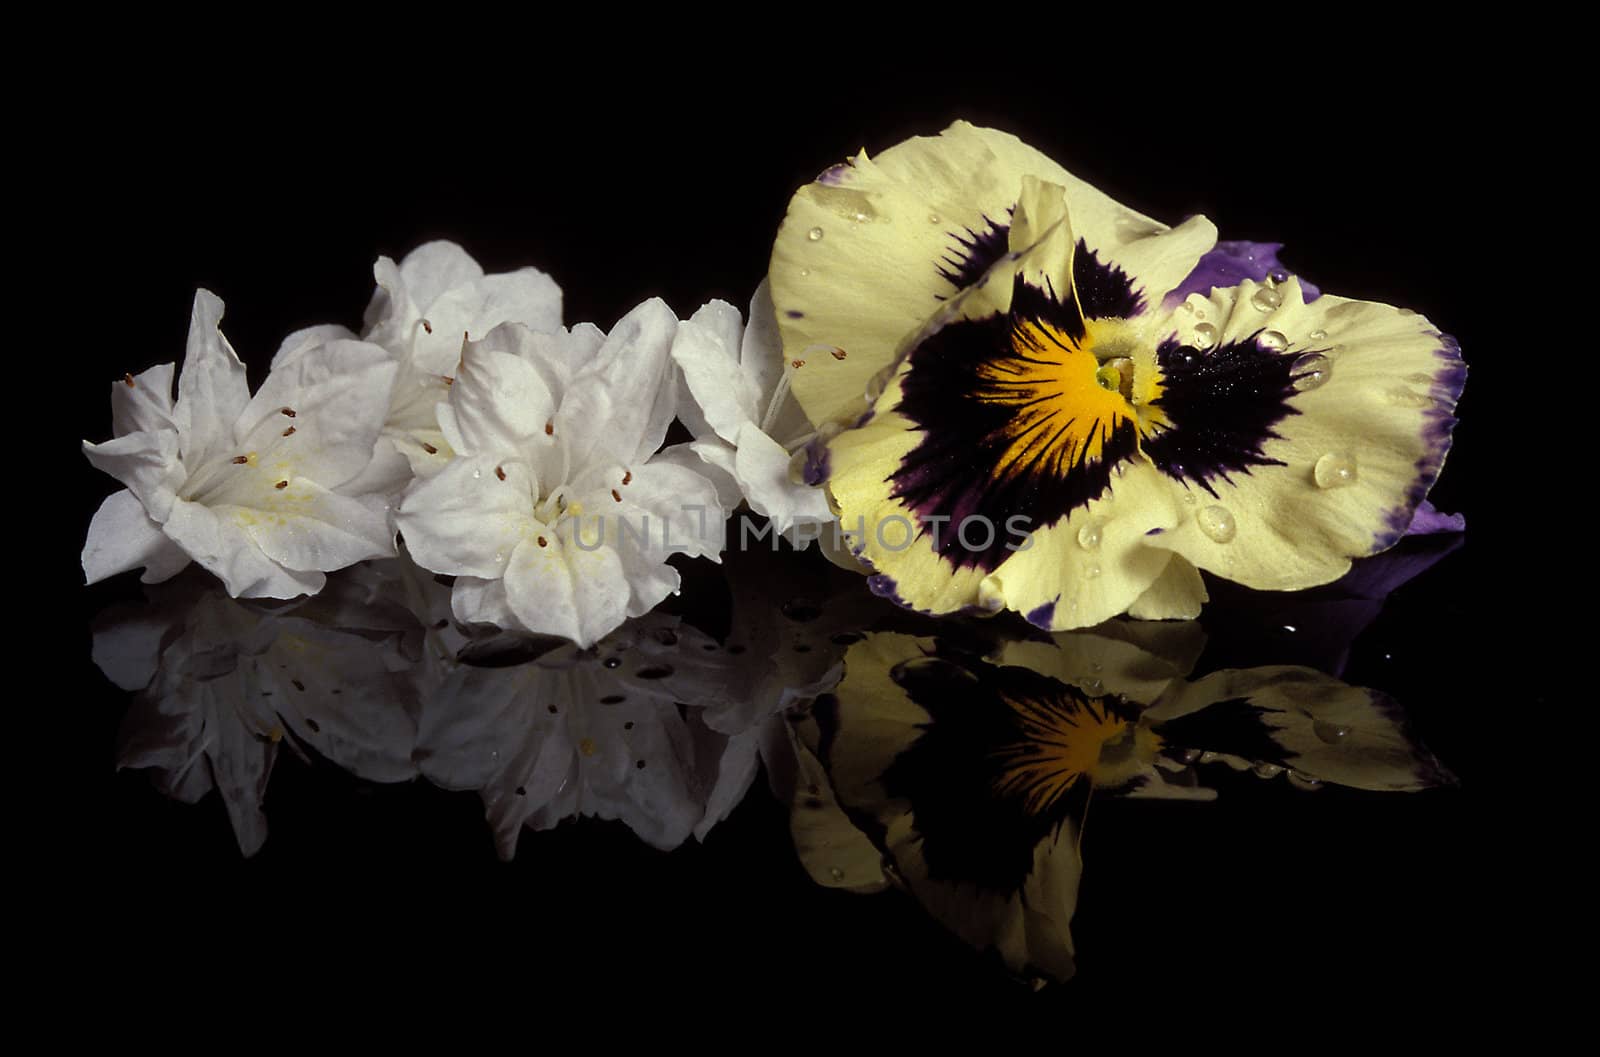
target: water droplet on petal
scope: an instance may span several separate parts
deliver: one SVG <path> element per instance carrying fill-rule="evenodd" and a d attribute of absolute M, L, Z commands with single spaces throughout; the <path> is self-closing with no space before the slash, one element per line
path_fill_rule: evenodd
<path fill-rule="evenodd" d="M 1327 381 L 1331 373 L 1331 363 L 1325 355 L 1313 352 L 1304 354 L 1295 359 L 1291 366 L 1293 387 L 1300 391 L 1308 391 L 1319 387 Z"/>
<path fill-rule="evenodd" d="M 1280 765 L 1268 762 L 1262 762 L 1255 765 L 1252 770 L 1255 775 L 1261 778 L 1268 779 L 1276 777 L 1286 769 Z"/>
<path fill-rule="evenodd" d="M 482 475 L 482 470 L 474 470 L 472 474 L 474 479 L 481 479 Z"/>
<path fill-rule="evenodd" d="M 1354 484 L 1358 479 L 1358 471 L 1354 457 L 1346 453 L 1328 453 L 1319 458 L 1313 468 L 1313 477 L 1318 487 L 1326 489 L 1340 487 Z"/>
<path fill-rule="evenodd" d="M 1319 342 L 1325 340 L 1328 336 L 1326 331 L 1322 329 L 1318 329 L 1311 332 L 1308 337 L 1310 341 Z"/>
<path fill-rule="evenodd" d="M 1288 781 L 1297 788 L 1308 790 L 1312 790 L 1320 788 L 1322 784 L 1320 780 L 1296 771 L 1290 770 L 1288 774 Z"/>
<path fill-rule="evenodd" d="M 1281 352 L 1288 348 L 1288 340 L 1282 333 L 1274 330 L 1265 330 L 1257 337 L 1257 345 L 1261 348 L 1274 352 Z"/>
<path fill-rule="evenodd" d="M 929 222 L 935 224 L 940 223 L 940 218 L 937 214 L 929 213 Z"/>
<path fill-rule="evenodd" d="M 1196 325 L 1193 330 L 1192 344 L 1195 349 L 1202 351 L 1208 350 L 1216 345 L 1218 338 L 1217 328 L 1213 324 L 1203 322 Z"/>
<path fill-rule="evenodd" d="M 615 669 L 621 666 L 622 660 L 618 657 L 613 656 L 604 659 L 602 662 L 603 667 L 610 669 Z"/>
<path fill-rule="evenodd" d="M 1313 722 L 1313 733 L 1322 741 L 1328 744 L 1340 744 L 1349 732 L 1348 728 L 1322 720 Z"/>
<path fill-rule="evenodd" d="M 1084 573 L 1085 579 L 1094 579 L 1100 577 L 1102 570 L 1098 564 L 1091 564 L 1085 568 Z"/>
<path fill-rule="evenodd" d="M 1197 525 L 1205 535 L 1217 543 L 1227 543 L 1235 537 L 1237 530 L 1235 518 L 1226 508 L 1218 505 L 1211 505 L 1200 510 L 1196 516 Z"/>
<path fill-rule="evenodd" d="M 823 236 L 823 230 L 819 227 L 814 227 L 808 231 L 807 238 L 811 241 L 819 241 Z"/>
<path fill-rule="evenodd" d="M 1282 302 L 1282 294 L 1271 286 L 1261 286 L 1256 290 L 1251 299 L 1254 307 L 1263 312 L 1270 312 L 1278 308 Z"/>
<path fill-rule="evenodd" d="M 1221 758 L 1216 752 L 1207 750 L 1201 753 L 1197 761 L 1202 764 L 1209 764 L 1217 761 Z"/>
<path fill-rule="evenodd" d="M 1092 695 L 1098 695 L 1104 692 L 1104 682 L 1099 678 L 1091 678 L 1083 684 L 1083 689 L 1088 693 Z"/>
<path fill-rule="evenodd" d="M 1101 523 L 1096 519 L 1092 519 L 1079 529 L 1077 536 L 1078 543 L 1084 550 L 1093 550 L 1099 547 L 1102 539 L 1101 530 Z"/>
<path fill-rule="evenodd" d="M 809 269 L 805 268 L 801 268 L 798 274 L 802 277 L 808 277 L 810 273 Z"/>

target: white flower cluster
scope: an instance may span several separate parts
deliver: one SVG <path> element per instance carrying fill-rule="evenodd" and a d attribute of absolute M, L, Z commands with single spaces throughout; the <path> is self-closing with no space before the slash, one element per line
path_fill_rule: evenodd
<path fill-rule="evenodd" d="M 127 486 L 107 499 L 92 521 L 82 559 L 88 583 L 141 566 L 146 582 L 160 582 L 196 561 L 216 575 L 233 597 L 291 598 L 320 591 L 327 573 L 367 559 L 395 556 L 397 532 L 423 568 L 455 577 L 451 606 L 459 621 L 560 636 L 586 647 L 678 590 L 679 574 L 666 560 L 675 553 L 719 559 L 725 515 L 743 500 L 787 533 L 831 520 L 821 491 L 793 481 L 788 466 L 813 434 L 789 393 L 771 300 L 763 283 L 752 301 L 748 326 L 734 306 L 713 300 L 682 323 L 659 298 L 644 302 L 606 333 L 589 324 L 562 327 L 560 288 L 536 268 L 489 275 L 458 245 L 434 241 L 398 263 L 381 257 L 373 270 L 378 284 L 360 335 L 331 324 L 299 331 L 285 339 L 261 388 L 251 397 L 243 364 L 219 329 L 224 305 L 209 291 L 197 291 L 185 356 L 173 397 L 174 364 L 163 364 L 113 383 L 113 440 L 83 445 L 89 460 Z M 681 419 L 694 441 L 663 448 L 673 419 Z"/>

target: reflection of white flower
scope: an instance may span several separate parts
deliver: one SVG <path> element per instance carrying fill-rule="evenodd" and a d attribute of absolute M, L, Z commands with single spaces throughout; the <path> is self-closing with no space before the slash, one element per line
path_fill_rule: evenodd
<path fill-rule="evenodd" d="M 816 435 L 797 403 L 787 397 L 792 366 L 785 364 L 770 293 L 764 281 L 751 301 L 748 327 L 741 320 L 737 309 L 723 301 L 710 301 L 680 326 L 672 347 L 672 357 L 682 372 L 692 399 L 684 401 L 678 412 L 696 439 L 690 448 L 707 463 L 731 477 L 753 510 L 770 518 L 776 532 L 789 532 L 794 526 L 832 521 L 823 490 L 794 480 L 790 464 Z"/>
<path fill-rule="evenodd" d="M 515 668 L 459 666 L 424 706 L 417 753 L 424 775 L 445 788 L 480 791 L 503 858 L 512 857 L 523 826 L 542 831 L 579 816 L 621 820 L 643 840 L 659 848 L 672 849 L 692 835 L 702 836 L 741 799 L 756 774 L 758 730 L 734 737 L 711 731 L 701 720 L 700 709 L 686 709 L 677 702 L 705 703 L 723 697 L 727 668 L 742 663 L 717 649 L 710 639 L 672 617 L 652 615 L 619 628 L 591 650 L 565 646 Z"/>
<path fill-rule="evenodd" d="M 83 446 L 90 461 L 128 486 L 105 501 L 92 521 L 82 559 L 88 583 L 143 565 L 147 582 L 168 578 L 194 560 L 218 576 L 234 597 L 288 598 L 320 591 L 327 573 L 365 559 L 394 554 L 393 540 L 383 508 L 339 491 L 366 469 L 389 401 L 396 366 L 379 347 L 332 337 L 318 351 L 275 370 L 252 400 L 242 364 L 218 328 L 224 304 L 203 289 L 197 292 L 176 401 L 171 394 L 173 365 L 166 363 L 112 385 L 114 440 Z"/>
<path fill-rule="evenodd" d="M 373 267 L 378 286 L 367 310 L 363 338 L 388 350 L 398 367 L 390 405 L 371 465 L 362 477 L 362 491 L 399 491 L 414 476 L 431 476 L 453 455 L 437 425 L 435 407 L 447 398 L 449 381 L 465 338 L 480 339 L 504 322 L 516 322 L 541 333 L 558 330 L 561 323 L 561 292 L 549 276 L 529 266 L 510 273 L 489 274 L 460 246 L 444 240 L 418 246 L 398 264 L 381 256 Z M 324 326 L 301 331 L 286 339 L 273 362 L 275 370 L 324 346 L 332 338 L 356 338 L 344 327 Z"/>
<path fill-rule="evenodd" d="M 590 325 L 547 335 L 510 323 L 463 347 L 448 400 L 438 408 L 440 429 L 457 457 L 432 477 L 414 483 L 398 508 L 397 523 L 415 560 L 428 570 L 457 576 L 452 603 L 458 619 L 564 637 L 585 646 L 594 642 L 628 618 L 646 613 L 679 586 L 679 574 L 665 560 L 677 552 L 715 558 L 721 551 L 722 510 L 713 485 L 694 469 L 699 461 L 679 450 L 657 453 L 677 407 L 668 354 L 678 322 L 664 303 L 652 299 L 629 313 L 607 336 Z"/>

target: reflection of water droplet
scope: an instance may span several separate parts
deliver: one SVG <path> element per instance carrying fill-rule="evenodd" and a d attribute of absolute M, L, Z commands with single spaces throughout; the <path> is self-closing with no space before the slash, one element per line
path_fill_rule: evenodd
<path fill-rule="evenodd" d="M 829 869 L 829 874 L 832 879 L 837 882 L 843 880 L 845 875 L 844 871 L 840 868 L 836 866 Z"/>
<path fill-rule="evenodd" d="M 1099 547 L 1102 539 L 1100 522 L 1096 519 L 1092 519 L 1081 527 L 1077 535 L 1078 542 L 1083 549 L 1092 550 Z"/>
<path fill-rule="evenodd" d="M 1280 292 L 1269 286 L 1260 286 L 1252 296 L 1252 303 L 1255 308 L 1263 312 L 1269 312 L 1274 310 L 1282 304 L 1282 296 Z"/>
<path fill-rule="evenodd" d="M 1285 624 L 1281 626 L 1283 631 L 1290 634 L 1296 634 L 1298 629 L 1295 625 Z"/>
<path fill-rule="evenodd" d="M 1265 330 L 1257 337 L 1257 346 L 1275 352 L 1283 352 L 1288 346 L 1288 340 L 1282 333 L 1274 330 Z"/>
<path fill-rule="evenodd" d="M 1204 751 L 1199 755 L 1198 762 L 1202 764 L 1208 764 L 1216 762 L 1220 757 L 1216 752 L 1210 751 Z"/>
<path fill-rule="evenodd" d="M 1331 372 L 1331 363 L 1326 356 L 1314 352 L 1304 354 L 1295 359 L 1291 367 L 1294 388 L 1300 391 L 1306 391 L 1317 388 L 1326 382 Z"/>
<path fill-rule="evenodd" d="M 582 738 L 579 744 L 579 748 L 582 755 L 586 757 L 590 757 L 594 755 L 596 751 L 596 743 L 590 738 Z"/>
<path fill-rule="evenodd" d="M 811 241 L 819 241 L 823 236 L 823 230 L 819 227 L 814 227 L 808 231 L 807 238 Z"/>
<path fill-rule="evenodd" d="M 1282 773 L 1286 769 L 1280 765 L 1268 762 L 1260 762 L 1252 768 L 1253 773 L 1260 778 L 1268 779 L 1273 778 Z"/>
<path fill-rule="evenodd" d="M 1083 684 L 1083 687 L 1086 692 L 1093 695 L 1098 695 L 1104 691 L 1104 684 L 1102 680 L 1098 678 L 1092 678 Z"/>
<path fill-rule="evenodd" d="M 1225 508 L 1217 505 L 1211 505 L 1200 510 L 1196 516 L 1197 525 L 1205 535 L 1217 543 L 1227 543 L 1236 536 L 1237 526 L 1234 516 Z"/>
<path fill-rule="evenodd" d="M 784 616 L 793 621 L 800 622 L 809 622 L 820 617 L 822 610 L 820 604 L 808 599 L 795 599 L 783 604 L 780 609 Z"/>
<path fill-rule="evenodd" d="M 1340 744 L 1349 732 L 1348 728 L 1322 720 L 1313 722 L 1313 732 L 1320 740 L 1328 744 Z"/>
<path fill-rule="evenodd" d="M 1191 343 L 1194 348 L 1201 351 L 1207 350 L 1216 345 L 1218 338 L 1217 328 L 1211 323 L 1203 322 L 1195 325 Z"/>
<path fill-rule="evenodd" d="M 1179 758 L 1183 764 L 1192 764 L 1198 761 L 1202 754 L 1201 750 L 1190 748 L 1182 751 Z"/>
<path fill-rule="evenodd" d="M 1296 771 L 1290 770 L 1288 774 L 1288 780 L 1290 784 L 1302 789 L 1311 790 L 1320 788 L 1322 784 L 1320 780 Z"/>
<path fill-rule="evenodd" d="M 919 681 L 930 678 L 945 680 L 957 679 L 967 681 L 976 681 L 977 677 L 965 668 L 944 659 L 935 657 L 918 657 L 898 663 L 890 671 L 890 678 L 898 684 L 905 685 L 911 681 Z"/>
<path fill-rule="evenodd" d="M 1327 453 L 1318 459 L 1313 468 L 1313 477 L 1318 487 L 1325 489 L 1341 487 L 1353 484 L 1358 480 L 1358 471 L 1354 457 L 1346 453 Z"/>
<path fill-rule="evenodd" d="M 621 666 L 622 660 L 618 657 L 613 656 L 605 659 L 602 662 L 603 667 L 610 669 L 615 669 Z"/>
<path fill-rule="evenodd" d="M 635 673 L 637 678 L 650 680 L 666 678 L 674 673 L 672 666 L 664 664 L 650 666 L 640 669 Z"/>

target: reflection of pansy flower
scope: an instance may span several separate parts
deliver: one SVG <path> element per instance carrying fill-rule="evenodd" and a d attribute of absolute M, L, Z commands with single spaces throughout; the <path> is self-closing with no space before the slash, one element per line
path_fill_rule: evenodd
<path fill-rule="evenodd" d="M 1413 791 L 1451 781 L 1433 757 L 1410 739 L 1402 717 L 1389 699 L 1306 668 L 1283 666 L 1221 671 L 1191 682 L 1185 676 L 1203 641 L 1196 626 L 1111 622 L 1095 629 L 998 644 L 887 633 L 872 634 L 847 652 L 844 679 L 801 725 L 801 766 L 816 784 L 798 792 L 793 816 L 796 845 L 813 877 L 835 886 L 870 892 L 889 880 L 910 892 L 931 914 L 975 947 L 996 950 L 1011 971 L 1061 980 L 1074 972 L 1070 926 L 1082 870 L 1080 839 L 1091 796 L 1210 800 L 1194 764 L 1220 762 L 1309 788 L 1325 782 L 1370 790 Z"/>
<path fill-rule="evenodd" d="M 1275 273 L 1170 301 L 1213 247 L 1214 229 L 1199 217 L 1171 230 L 1116 204 L 1011 137 L 961 124 L 935 139 L 918 139 L 832 169 L 795 196 L 773 252 L 771 283 L 787 355 L 806 361 L 791 386 L 812 421 L 851 424 L 811 460 L 813 482 L 825 483 L 856 555 L 875 571 L 875 591 L 939 614 L 970 607 L 1014 609 L 1048 629 L 1083 626 L 1123 612 L 1150 617 L 1193 616 L 1205 598 L 1197 567 L 1260 589 L 1294 589 L 1333 580 L 1357 557 L 1387 548 L 1404 530 L 1443 463 L 1464 372 L 1455 344 L 1419 316 L 1382 305 L 1322 295 L 1309 303 L 1298 279 Z M 1226 255 L 1231 268 L 1257 264 Z"/>

